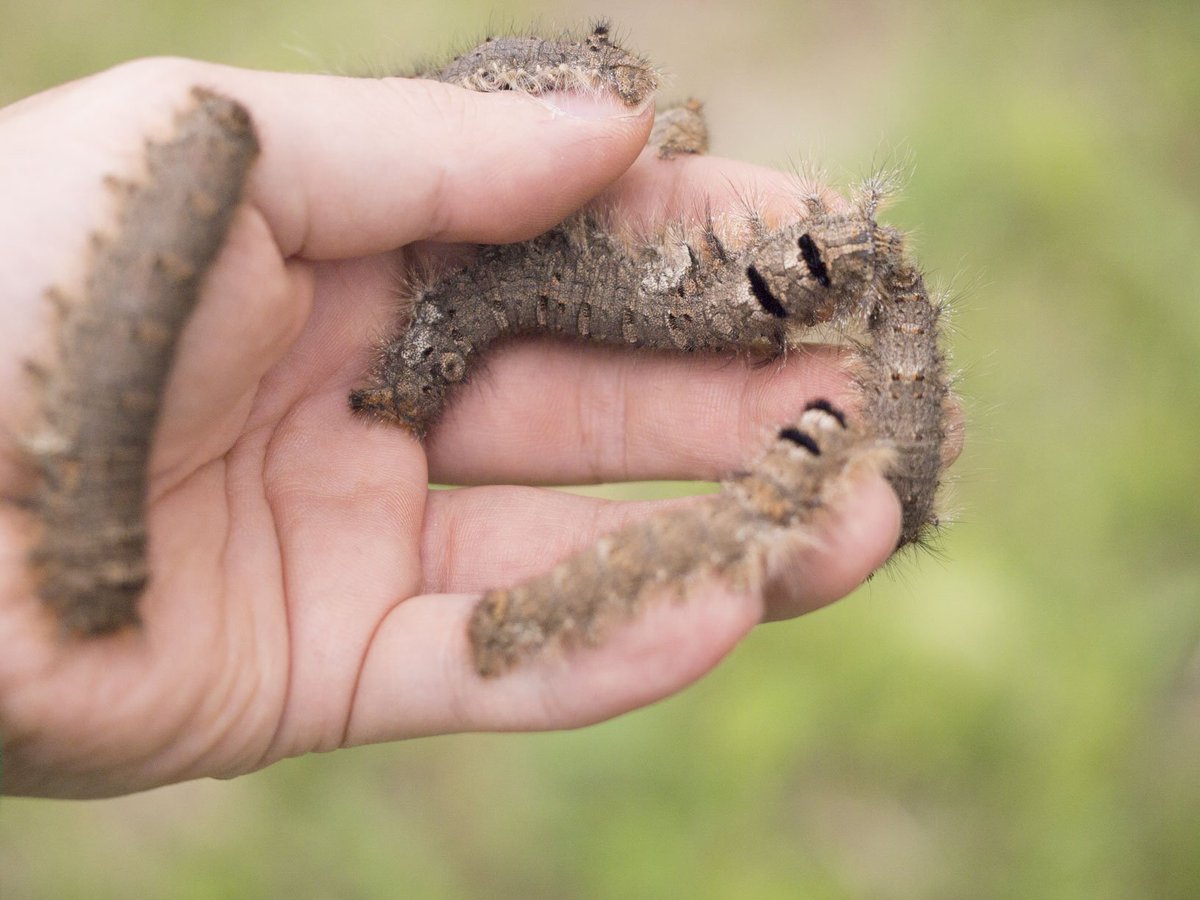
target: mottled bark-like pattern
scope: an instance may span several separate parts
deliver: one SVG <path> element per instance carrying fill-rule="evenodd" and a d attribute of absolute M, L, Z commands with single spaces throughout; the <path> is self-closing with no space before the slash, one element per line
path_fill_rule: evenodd
<path fill-rule="evenodd" d="M 630 106 L 637 106 L 650 96 L 659 84 L 658 74 L 647 60 L 623 49 L 611 40 L 608 25 L 600 24 L 582 39 L 564 38 L 559 40 L 513 36 L 489 38 L 477 48 L 456 58 L 439 69 L 421 75 L 481 92 L 513 90 L 536 94 L 559 90 L 591 89 L 612 91 Z"/>
<path fill-rule="evenodd" d="M 101 634 L 138 621 L 137 601 L 147 582 L 145 507 L 150 445 L 177 337 L 196 302 L 201 278 L 221 247 L 258 145 L 248 114 L 239 103 L 197 88 L 166 142 L 146 144 L 146 176 L 136 181 L 109 180 L 120 208 L 113 233 L 94 235 L 91 261 L 82 297 L 51 293 L 61 318 L 55 363 L 38 371 L 42 396 L 42 422 L 25 441 L 26 454 L 40 477 L 31 505 L 40 521 L 40 537 L 31 557 L 38 591 L 69 633 Z"/>
<path fill-rule="evenodd" d="M 481 248 L 475 261 L 420 285 L 397 333 L 379 348 L 368 385 L 352 393 L 352 408 L 405 427 L 420 438 L 433 425 L 486 351 L 499 340 L 517 335 L 546 334 L 610 345 L 692 352 L 731 352 L 760 358 L 778 356 L 814 326 L 841 332 L 858 351 L 855 372 L 862 395 L 857 423 L 845 428 L 846 416 L 823 401 L 781 430 L 772 448 L 744 474 L 728 479 L 721 494 L 624 529 L 527 584 L 487 593 L 472 616 L 469 633 L 477 670 L 492 677 L 552 646 L 597 643 L 610 621 L 631 615 L 648 594 L 706 575 L 747 582 L 772 576 L 771 565 L 855 468 L 869 461 L 883 470 L 904 505 L 901 546 L 923 540 L 935 524 L 934 502 L 941 475 L 949 392 L 938 336 L 940 313 L 897 230 L 876 223 L 880 192 L 868 186 L 849 212 L 831 212 L 812 198 L 802 219 L 770 229 L 751 216 L 738 241 L 723 241 L 710 221 L 690 230 L 681 225 L 639 245 L 613 233 L 602 218 L 584 214 L 527 243 Z M 595 59 L 616 60 L 622 83 L 636 82 L 639 64 L 651 79 L 650 65 L 616 49 L 602 27 L 584 41 L 487 43 L 433 76 L 482 90 L 511 87 L 538 92 L 576 84 L 615 84 L 602 66 L 590 72 Z M 668 112 L 651 137 L 661 156 L 704 151 L 708 136 L 695 101 Z M 554 79 L 529 78 L 530 60 L 548 60 Z M 613 87 L 628 103 L 641 101 L 619 87 Z"/>

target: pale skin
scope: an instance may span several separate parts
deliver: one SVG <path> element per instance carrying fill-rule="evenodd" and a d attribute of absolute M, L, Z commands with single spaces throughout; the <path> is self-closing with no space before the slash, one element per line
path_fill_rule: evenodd
<path fill-rule="evenodd" d="M 264 146 L 232 229 L 181 340 L 153 447 L 149 515 L 151 584 L 142 602 L 143 627 L 96 639 L 64 638 L 36 597 L 26 562 L 34 526 L 27 512 L 6 503 L 0 510 L 0 724 L 5 793 L 76 797 L 109 796 L 203 776 L 232 777 L 305 752 L 447 732 L 571 728 L 611 717 L 674 693 L 712 669 L 759 621 L 801 615 L 847 594 L 888 557 L 899 533 L 899 504 L 882 477 L 864 473 L 819 519 L 812 544 L 795 561 L 794 589 L 770 600 L 717 583 L 696 585 L 685 603 L 657 602 L 603 646 L 535 660 L 501 679 L 481 680 L 470 663 L 464 623 L 482 590 L 519 581 L 656 505 L 584 498 L 529 485 L 639 479 L 713 479 L 751 459 L 776 427 L 817 396 L 853 406 L 838 350 L 815 347 L 791 353 L 784 363 L 753 367 L 723 358 L 683 358 L 529 341 L 501 348 L 422 445 L 405 432 L 351 416 L 346 398 L 368 367 L 371 346 L 395 315 L 395 286 L 417 242 L 506 242 L 530 238 L 600 194 L 632 222 L 694 209 L 703 197 L 719 212 L 750 196 L 787 208 L 797 194 L 789 175 L 715 158 L 660 160 L 643 148 L 653 115 L 600 99 L 479 94 L 432 82 L 267 74 L 180 60 L 145 59 L 0 109 L 0 298 L 0 428 L 12 436 L 36 421 L 36 394 L 21 364 L 52 346 L 46 288 L 78 286 L 89 233 L 110 220 L 113 201 L 102 176 L 137 174 L 144 136 L 164 133 L 194 83 L 226 93 L 248 106 Z M 11 496 L 28 490 L 28 478 L 11 452 L 0 461 L 0 493 Z M 429 481 L 480 485 L 453 492 L 428 492 Z"/>

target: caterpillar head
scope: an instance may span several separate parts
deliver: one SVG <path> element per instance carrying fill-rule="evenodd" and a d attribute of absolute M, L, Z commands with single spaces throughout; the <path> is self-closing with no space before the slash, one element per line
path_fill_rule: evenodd
<path fill-rule="evenodd" d="M 808 219 L 773 233 L 753 251 L 745 273 L 750 294 L 766 313 L 780 319 L 790 319 L 803 326 L 811 326 L 864 311 L 863 301 L 876 295 L 874 288 L 889 261 L 902 251 L 902 237 L 895 229 L 877 225 L 872 218 L 860 215 L 823 215 Z"/>

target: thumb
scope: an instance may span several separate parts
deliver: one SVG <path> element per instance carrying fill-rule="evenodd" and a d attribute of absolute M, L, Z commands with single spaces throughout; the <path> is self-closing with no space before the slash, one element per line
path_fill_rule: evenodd
<path fill-rule="evenodd" d="M 366 255 L 422 239 L 499 243 L 527 239 L 556 224 L 613 182 L 631 165 L 646 142 L 653 116 L 650 104 L 632 108 L 610 93 L 562 93 L 536 97 L 511 92 L 484 94 L 441 83 L 412 79 L 363 79 L 254 72 L 209 66 L 194 79 L 236 97 L 250 108 L 264 150 L 249 187 L 248 198 L 264 213 L 283 255 L 319 259 Z"/>

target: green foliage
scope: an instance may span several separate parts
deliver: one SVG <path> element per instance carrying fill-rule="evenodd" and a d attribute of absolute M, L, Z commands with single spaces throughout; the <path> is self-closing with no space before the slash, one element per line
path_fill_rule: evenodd
<path fill-rule="evenodd" d="M 678 88 L 709 97 L 718 151 L 778 160 L 818 139 L 821 159 L 865 172 L 878 145 L 910 148 L 916 169 L 892 220 L 916 229 L 919 255 L 935 275 L 960 283 L 953 341 L 971 426 L 953 501 L 961 516 L 935 556 L 903 560 L 847 601 L 803 620 L 761 628 L 713 675 L 678 698 L 583 732 L 527 736 L 459 736 L 294 760 L 236 782 L 189 784 L 123 800 L 77 805 L 5 799 L 0 807 L 0 892 L 6 897 L 239 896 L 1097 898 L 1200 896 L 1200 509 L 1196 499 L 1200 380 L 1200 10 L 1195 4 L 1031 3 L 944 4 L 765 4 L 751 15 L 730 5 L 609 7 L 637 44 L 679 74 Z M 104 4 L 68 0 L 50 6 L 0 1 L 0 101 L 136 54 L 182 52 L 244 65 L 369 72 L 463 43 L 485 28 L 535 18 L 534 5 L 508 6 L 501 21 L 481 2 L 441 8 L 358 2 Z M 556 7 L 554 23 L 588 16 Z"/>

